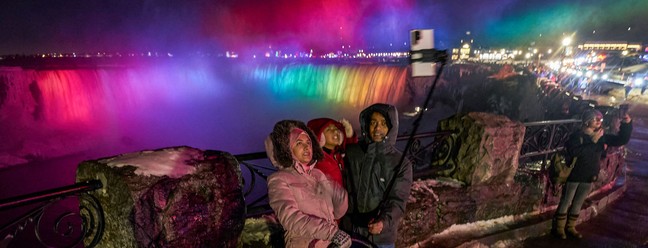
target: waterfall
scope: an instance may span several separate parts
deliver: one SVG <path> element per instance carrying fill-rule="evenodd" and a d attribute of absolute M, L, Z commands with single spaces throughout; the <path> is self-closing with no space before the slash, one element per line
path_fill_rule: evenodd
<path fill-rule="evenodd" d="M 262 151 L 264 139 L 276 121 L 283 119 L 296 119 L 304 121 L 318 117 L 347 118 L 357 125 L 357 116 L 360 110 L 374 102 L 385 102 L 398 105 L 410 98 L 407 88 L 407 68 L 403 66 L 367 65 L 267 64 L 247 64 L 180 63 L 123 67 L 59 70 L 43 70 L 0 67 L 0 134 L 8 139 L 0 148 L 0 156 L 13 156 L 22 158 L 59 156 L 71 152 L 97 149 L 97 156 L 107 156 L 123 152 L 181 145 L 239 153 Z"/>

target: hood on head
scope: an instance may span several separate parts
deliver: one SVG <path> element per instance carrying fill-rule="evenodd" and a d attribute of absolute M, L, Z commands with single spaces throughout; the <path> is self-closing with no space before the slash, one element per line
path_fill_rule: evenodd
<path fill-rule="evenodd" d="M 292 149 L 290 147 L 290 133 L 293 128 L 298 128 L 306 132 L 312 141 L 317 140 L 314 134 L 303 122 L 295 120 L 283 120 L 276 123 L 273 129 L 265 143 L 266 151 L 268 157 L 275 167 L 279 168 L 279 169 L 291 167 L 293 163 Z M 311 163 L 321 160 L 323 156 L 323 153 L 320 147 L 314 142 L 312 142 L 312 152 L 313 154 Z"/>
<path fill-rule="evenodd" d="M 335 120 L 328 118 L 319 118 L 308 121 L 307 126 L 313 131 L 315 135 L 318 139 L 317 140 L 319 143 L 320 147 L 325 147 L 323 146 L 327 143 L 323 134 L 325 128 L 332 124 L 336 126 L 340 130 L 342 143 L 341 146 L 345 146 L 345 141 L 346 135 L 344 126 L 339 122 Z"/>
<path fill-rule="evenodd" d="M 396 143 L 396 139 L 398 135 L 398 130 L 399 126 L 398 119 L 398 113 L 396 107 L 392 105 L 380 103 L 376 103 L 366 108 L 361 112 L 359 117 L 361 132 L 361 139 L 368 144 L 373 142 L 369 136 L 369 125 L 371 120 L 371 116 L 375 111 L 385 116 L 389 130 L 387 134 L 387 142 L 393 145 Z"/>

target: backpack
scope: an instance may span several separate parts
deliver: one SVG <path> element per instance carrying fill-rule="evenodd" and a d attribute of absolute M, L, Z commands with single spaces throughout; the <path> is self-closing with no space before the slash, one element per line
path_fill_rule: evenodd
<path fill-rule="evenodd" d="M 565 149 L 556 152 L 551 156 L 550 161 L 549 167 L 550 179 L 553 184 L 564 184 L 569 176 L 577 161 L 577 157 L 569 155 Z M 582 138 L 581 136 L 580 141 L 582 145 Z"/>
<path fill-rule="evenodd" d="M 576 157 L 569 157 L 564 150 L 553 153 L 550 159 L 550 164 L 549 169 L 550 177 L 552 184 L 561 184 L 565 183 L 571 172 L 576 163 L 577 159 Z"/>

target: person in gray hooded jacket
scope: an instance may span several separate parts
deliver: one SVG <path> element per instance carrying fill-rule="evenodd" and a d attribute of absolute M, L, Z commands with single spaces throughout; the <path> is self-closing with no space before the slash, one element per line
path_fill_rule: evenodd
<path fill-rule="evenodd" d="M 347 188 L 349 192 L 349 207 L 344 222 L 347 229 L 366 237 L 380 247 L 394 247 L 397 235 L 398 226 L 405 211 L 407 201 L 409 197 L 412 181 L 412 167 L 410 162 L 406 159 L 402 165 L 398 168 L 402 153 L 396 149 L 395 144 L 398 132 L 398 114 L 396 108 L 391 105 L 378 103 L 368 107 L 360 113 L 361 138 L 357 144 L 351 144 L 347 146 L 346 166 L 345 177 Z M 392 177 L 395 181 L 389 192 L 385 193 Z"/>

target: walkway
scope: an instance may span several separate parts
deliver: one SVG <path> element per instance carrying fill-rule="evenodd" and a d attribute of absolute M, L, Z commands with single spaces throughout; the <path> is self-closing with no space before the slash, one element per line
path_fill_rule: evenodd
<path fill-rule="evenodd" d="M 579 240 L 574 239 L 560 240 L 548 234 L 540 237 L 529 238 L 520 244 L 514 244 L 513 247 L 605 247 L 648 247 L 648 157 L 648 131 L 648 105 L 641 103 L 633 103 L 629 112 L 633 119 L 634 127 L 630 143 L 626 146 L 628 150 L 626 182 L 626 192 L 617 200 L 612 203 L 597 216 L 577 226 L 577 230 L 583 234 L 583 239 Z"/>

